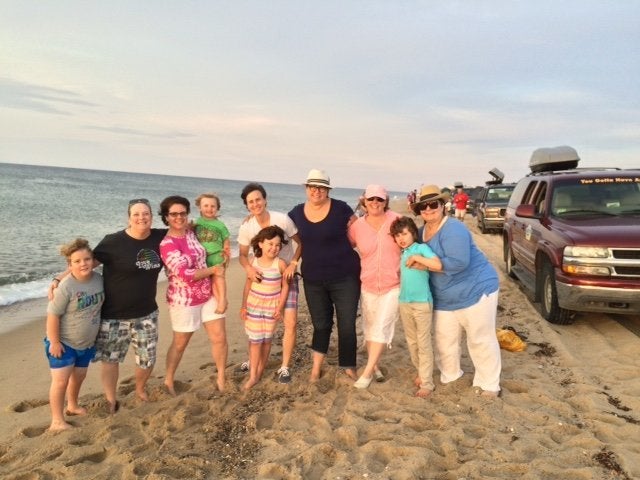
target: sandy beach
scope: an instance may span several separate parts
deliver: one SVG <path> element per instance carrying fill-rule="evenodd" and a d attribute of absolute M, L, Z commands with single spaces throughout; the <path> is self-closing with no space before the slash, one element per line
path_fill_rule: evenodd
<path fill-rule="evenodd" d="M 524 352 L 503 351 L 502 397 L 493 400 L 475 396 L 471 384 L 472 364 L 466 355 L 463 360 L 464 376 L 453 384 L 442 386 L 435 371 L 436 389 L 429 401 L 414 397 L 413 374 L 400 321 L 397 325 L 393 348 L 384 354 L 381 365 L 387 379 L 363 391 L 352 387 L 352 381 L 336 368 L 335 350 L 331 349 L 322 379 L 312 386 L 306 382 L 310 369 L 310 320 L 304 303 L 301 308 L 292 384 L 279 385 L 274 376 L 280 360 L 280 335 L 276 339 L 265 378 L 248 394 L 241 391 L 243 375 L 236 370 L 246 355 L 246 338 L 238 315 L 244 275 L 236 259 L 227 277 L 230 300 L 227 322 L 229 348 L 227 392 L 218 393 L 212 380 L 214 369 L 205 332 L 195 334 L 176 375 L 178 396 L 172 398 L 162 390 L 164 359 L 171 335 L 162 283 L 158 293 L 161 325 L 159 359 L 149 384 L 150 401 L 142 404 L 134 397 L 132 376 L 133 354 L 121 368 L 119 392 L 122 406 L 118 414 L 108 416 L 99 381 L 100 365 L 92 363 L 81 393 L 81 403 L 88 408 L 88 416 L 68 418 L 76 428 L 56 434 L 46 431 L 51 417 L 48 403 L 49 371 L 43 350 L 45 300 L 40 300 L 0 309 L 3 322 L 17 319 L 26 325 L 0 336 L 3 367 L 0 373 L 0 477 L 8 479 L 185 479 L 251 478 L 274 479 L 540 479 L 587 480 L 640 478 L 640 338 L 622 323 L 640 324 L 637 316 L 620 321 L 608 315 L 579 314 L 572 326 L 554 326 L 543 320 L 516 283 L 504 275 L 500 235 L 480 235 L 469 215 L 466 221 L 478 245 L 498 268 L 501 280 L 498 326 L 512 326 L 529 344 Z M 359 365 L 365 365 L 365 352 L 360 349 Z"/>

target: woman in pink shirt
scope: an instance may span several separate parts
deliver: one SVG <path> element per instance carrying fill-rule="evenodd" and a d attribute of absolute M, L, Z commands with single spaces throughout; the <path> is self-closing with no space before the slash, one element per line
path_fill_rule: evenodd
<path fill-rule="evenodd" d="M 390 233 L 390 225 L 400 215 L 388 209 L 388 195 L 386 189 L 379 185 L 368 185 L 365 190 L 364 197 L 365 214 L 352 223 L 348 231 L 351 242 L 357 249 L 361 259 L 361 301 L 364 335 L 367 346 L 368 358 L 367 363 L 359 378 L 353 385 L 357 388 L 367 388 L 374 377 L 381 382 L 384 378 L 377 365 L 386 346 L 390 345 L 392 341 L 396 322 L 398 318 L 398 302 L 400 283 L 400 250 Z"/>
<path fill-rule="evenodd" d="M 216 313 L 217 301 L 211 292 L 211 277 L 219 266 L 207 267 L 206 260 L 206 252 L 189 226 L 190 203 L 186 198 L 179 196 L 170 196 L 161 201 L 160 214 L 164 223 L 170 227 L 160 246 L 160 254 L 165 266 L 168 279 L 167 298 L 173 333 L 173 338 L 167 354 L 166 364 L 165 385 L 170 394 L 175 395 L 174 376 L 180 361 L 193 333 L 203 325 L 210 340 L 213 358 L 217 368 L 217 386 L 220 391 L 224 391 L 227 353 L 228 348 L 226 338 L 225 315 Z"/>

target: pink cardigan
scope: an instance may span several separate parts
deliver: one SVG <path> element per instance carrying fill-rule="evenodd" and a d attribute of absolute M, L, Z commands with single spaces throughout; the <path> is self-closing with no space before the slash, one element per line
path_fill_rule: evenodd
<path fill-rule="evenodd" d="M 361 287 L 363 291 L 376 294 L 383 294 L 400 285 L 400 259 L 401 251 L 389 232 L 391 223 L 400 215 L 388 210 L 385 214 L 385 222 L 377 232 L 366 220 L 366 216 L 358 218 L 349 228 L 348 233 L 350 241 L 355 245 L 359 253 L 361 261 Z"/>

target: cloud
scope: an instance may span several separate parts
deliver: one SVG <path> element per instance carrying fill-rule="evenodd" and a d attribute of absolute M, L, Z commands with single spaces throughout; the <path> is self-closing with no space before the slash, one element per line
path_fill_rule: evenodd
<path fill-rule="evenodd" d="M 194 137 L 197 135 L 177 131 L 155 132 L 139 130 L 133 128 L 114 126 L 109 127 L 92 125 L 85 125 L 84 128 L 94 130 L 102 131 L 116 134 L 145 137 L 173 139 Z"/>
<path fill-rule="evenodd" d="M 71 115 L 71 112 L 61 107 L 76 106 L 87 106 L 94 107 L 98 105 L 82 99 L 80 95 L 72 91 L 68 90 L 53 88 L 46 86 L 27 83 L 0 77 L 0 107 L 13 108 L 51 114 L 62 115 Z"/>

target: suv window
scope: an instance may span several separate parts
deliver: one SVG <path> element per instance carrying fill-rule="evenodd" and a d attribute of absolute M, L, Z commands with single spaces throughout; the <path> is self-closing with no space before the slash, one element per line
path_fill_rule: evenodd
<path fill-rule="evenodd" d="M 640 191 L 637 183 L 587 183 L 578 181 L 574 182 L 559 183 L 555 188 L 550 212 L 552 216 L 562 216 L 603 215 L 618 215 L 631 212 L 636 213 L 640 210 Z"/>

